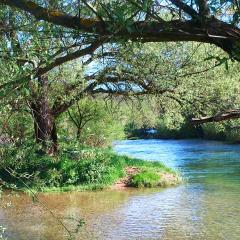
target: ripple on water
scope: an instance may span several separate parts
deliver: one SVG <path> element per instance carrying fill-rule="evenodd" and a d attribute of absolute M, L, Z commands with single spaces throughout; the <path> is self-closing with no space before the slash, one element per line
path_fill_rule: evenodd
<path fill-rule="evenodd" d="M 240 209 L 239 205 L 240 199 L 240 146 L 211 141 L 189 140 L 138 140 L 116 142 L 114 148 L 119 153 L 149 160 L 163 161 L 166 165 L 180 170 L 187 179 L 186 183 L 176 187 L 161 190 L 157 189 L 119 191 L 108 191 L 89 193 L 40 194 L 40 199 L 60 217 L 83 217 L 87 223 L 79 233 L 77 239 L 124 240 L 140 240 L 145 239 L 178 240 L 214 240 L 218 239 L 227 240 L 240 240 Z M 8 226 L 8 231 L 12 239 L 53 239 L 60 240 L 65 238 L 63 229 L 38 205 L 33 204 L 28 196 L 22 195 L 13 199 L 13 209 L 0 209 L 0 221 Z M 64 222 L 73 229 L 75 225 L 73 221 L 68 220 Z"/>

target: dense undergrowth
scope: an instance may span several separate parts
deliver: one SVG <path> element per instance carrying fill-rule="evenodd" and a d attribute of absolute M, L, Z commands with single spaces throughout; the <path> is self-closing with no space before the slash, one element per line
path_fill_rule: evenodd
<path fill-rule="evenodd" d="M 115 154 L 111 148 L 95 148 L 86 146 L 82 146 L 76 143 L 68 144 L 62 144 L 61 149 L 56 156 L 50 156 L 43 153 L 40 145 L 34 145 L 29 143 L 20 146 L 6 145 L 1 149 L 2 158 L 0 166 L 0 178 L 5 187 L 25 190 L 29 189 L 39 191 L 58 191 L 81 190 L 91 190 L 107 188 L 126 175 L 125 170 L 128 166 L 134 166 L 141 170 L 132 180 L 132 186 L 139 187 L 143 186 L 148 187 L 156 186 L 160 179 L 160 173 L 171 173 L 176 175 L 176 173 L 159 162 L 149 162 Z"/>

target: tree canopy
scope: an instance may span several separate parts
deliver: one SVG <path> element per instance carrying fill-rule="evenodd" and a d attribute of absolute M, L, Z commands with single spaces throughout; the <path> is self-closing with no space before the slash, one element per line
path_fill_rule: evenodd
<path fill-rule="evenodd" d="M 102 0 L 92 1 L 53 1 L 1 0 L 0 3 L 9 6 L 14 9 L 19 9 L 25 12 L 29 16 L 35 17 L 37 21 L 43 20 L 57 26 L 63 27 L 77 31 L 77 36 L 83 33 L 91 34 L 99 37 L 98 41 L 109 41 L 123 39 L 130 39 L 136 41 L 148 42 L 187 41 L 193 41 L 209 43 L 213 44 L 221 48 L 229 54 L 231 58 L 239 60 L 239 40 L 240 36 L 239 23 L 239 2 L 232 0 L 209 1 L 205 0 L 186 1 L 182 0 L 160 0 L 156 1 L 148 0 L 127 0 L 121 1 L 117 0 L 111 1 Z"/>
<path fill-rule="evenodd" d="M 206 75 L 211 81 L 217 76 L 217 72 L 211 70 L 209 75 L 205 73 L 222 64 L 229 69 L 229 60 L 240 61 L 240 54 L 239 5 L 238 1 L 208 1 L 204 0 L 188 1 L 161 0 L 156 1 L 148 0 L 129 0 L 119 1 L 95 0 L 87 1 L 81 0 L 47 1 L 37 0 L 33 1 L 23 0 L 0 0 L 0 61 L 2 65 L 0 80 L 0 95 L 1 105 L 10 106 L 10 109 L 18 109 L 24 105 L 24 112 L 27 107 L 34 120 L 35 134 L 37 141 L 45 142 L 49 140 L 57 142 L 56 120 L 59 116 L 67 111 L 87 95 L 112 94 L 126 98 L 150 94 L 161 95 L 175 101 L 181 106 L 191 103 L 195 105 L 199 102 L 195 116 L 204 116 L 204 118 L 193 119 L 193 123 L 198 123 L 223 120 L 238 116 L 238 111 L 227 107 L 219 109 L 220 115 L 215 110 L 214 102 L 209 101 L 210 97 L 205 98 L 212 104 L 214 111 L 202 111 L 202 100 L 194 101 L 195 97 L 201 94 L 205 96 L 206 82 Z M 199 80 L 203 83 L 194 97 L 194 84 Z M 207 113 L 215 114 L 215 117 L 206 117 Z"/>

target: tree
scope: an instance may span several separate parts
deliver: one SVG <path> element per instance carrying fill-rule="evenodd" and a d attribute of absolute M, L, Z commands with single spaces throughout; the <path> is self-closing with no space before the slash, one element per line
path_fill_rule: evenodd
<path fill-rule="evenodd" d="M 238 27 L 239 19 L 239 5 L 237 1 L 208 1 L 204 0 L 188 1 L 179 1 L 171 0 L 163 2 L 129 0 L 121 1 L 79 1 L 78 4 L 74 1 L 61 2 L 55 1 L 47 1 L 44 6 L 40 0 L 36 2 L 24 0 L 15 1 L 13 0 L 2 0 L 0 3 L 10 6 L 14 12 L 16 8 L 24 11 L 27 16 L 34 16 L 40 23 L 40 19 L 53 24 L 48 26 L 51 31 L 56 32 L 56 29 L 61 29 L 61 35 L 66 36 L 61 28 L 57 28 L 53 31 L 55 26 L 65 27 L 72 30 L 72 39 L 76 39 L 86 33 L 98 40 L 89 48 L 84 51 L 73 52 L 72 54 L 57 59 L 47 66 L 38 68 L 35 72 L 34 77 L 38 78 L 57 66 L 85 54 L 104 43 L 111 41 L 117 42 L 121 39 L 130 39 L 134 41 L 146 42 L 189 41 L 194 41 L 210 43 L 215 45 L 227 52 L 232 59 L 239 60 L 239 40 L 240 32 Z M 3 22 L 1 27 L 4 29 L 12 28 L 12 26 Z M 28 76 L 25 81 L 29 80 L 31 76 Z M 227 60 L 224 57 L 223 61 Z M 21 44 L 14 44 L 18 46 Z"/>
<path fill-rule="evenodd" d="M 38 21 L 43 20 L 52 24 L 74 30 L 101 36 L 106 41 L 124 39 L 130 39 L 135 41 L 152 42 L 185 41 L 193 41 L 209 43 L 216 45 L 228 53 L 232 59 L 240 60 L 239 51 L 240 29 L 238 28 L 239 18 L 239 5 L 238 1 L 217 1 L 197 0 L 193 1 L 175 0 L 162 1 L 142 0 L 127 0 L 121 1 L 117 0 L 111 1 L 78 1 L 82 4 L 76 5 L 76 1 L 63 1 L 63 3 L 56 4 L 54 10 L 50 5 L 46 6 L 39 1 L 35 2 L 26 0 L 1 0 L 0 3 L 7 5 L 13 8 L 18 8 L 35 17 Z M 80 14 L 83 7 L 87 7 L 89 11 Z M 74 14 L 70 14 L 73 10 Z"/>
<path fill-rule="evenodd" d="M 129 95 L 160 94 L 168 93 L 171 98 L 177 83 L 176 79 L 186 59 L 178 52 L 179 58 L 166 61 L 169 50 L 163 51 L 155 49 L 164 55 L 162 59 L 158 56 L 154 64 L 148 68 L 135 59 L 141 59 L 144 63 L 144 58 L 139 54 L 126 58 L 122 55 L 113 56 L 121 45 L 121 40 L 131 40 L 140 42 L 159 41 L 195 41 L 213 43 L 229 53 L 232 59 L 237 59 L 237 49 L 238 29 L 232 25 L 224 22 L 221 13 L 218 20 L 208 14 L 214 14 L 212 8 L 213 4 L 202 6 L 203 1 L 198 1 L 191 6 L 181 1 L 170 1 L 163 5 L 150 1 L 116 1 L 81 1 L 77 6 L 75 1 L 44 1 L 25 1 L 2 0 L 1 12 L 2 32 L 1 39 L 7 43 L 3 46 L 4 52 L 1 58 L 12 62 L 18 71 L 13 80 L 4 79 L 0 87 L 0 95 L 5 96 L 14 89 L 16 94 L 25 89 L 28 93 L 27 100 L 34 120 L 36 140 L 46 145 L 48 141 L 52 142 L 49 152 L 55 152 L 57 148 L 57 133 L 55 123 L 56 118 L 74 104 L 86 94 L 96 94 L 101 93 L 123 95 L 128 98 Z M 89 74 L 83 69 L 83 76 L 73 83 L 65 84 L 64 90 L 57 96 L 51 88 L 52 81 L 49 75 L 53 72 L 58 72 L 59 67 L 75 59 L 82 62 L 84 67 L 96 65 L 94 74 Z M 169 84 L 159 84 L 162 71 L 169 73 L 162 74 Z M 216 60 L 219 64 L 228 61 L 227 56 Z M 100 64 L 95 60 L 105 58 L 108 64 Z M 144 71 L 139 71 L 139 67 L 134 69 L 134 64 L 138 64 Z M 169 64 L 169 67 L 160 67 L 162 62 Z M 155 76 L 152 71 L 159 71 Z M 129 41 L 124 47 L 131 45 Z M 220 8 L 221 4 L 215 4 L 216 6 Z M 107 57 L 112 56 L 115 60 Z M 226 8 L 231 8 L 227 4 Z M 176 67 L 179 71 L 175 71 Z"/>
<path fill-rule="evenodd" d="M 99 45 L 96 41 L 86 42 L 87 38 L 76 40 L 62 39 L 61 31 L 55 31 L 52 28 L 50 32 L 55 36 L 49 35 L 49 27 L 43 23 L 35 23 L 23 15 L 18 16 L 17 12 L 11 12 L 7 7 L 1 8 L 1 17 L 3 28 L 1 32 L 1 60 L 2 64 L 1 95 L 2 104 L 6 103 L 15 109 L 14 104 L 21 102 L 25 102 L 30 109 L 34 120 L 36 142 L 42 142 L 44 146 L 49 141 L 53 142 L 52 148 L 50 146 L 49 152 L 56 152 L 57 144 L 57 138 L 55 122 L 56 115 L 65 110 L 68 104 L 73 104 L 73 99 L 69 99 L 69 103 L 65 103 L 58 102 L 58 109 L 55 102 L 54 108 L 52 108 L 52 102 L 49 102 L 50 98 L 50 84 L 48 74 L 50 71 L 63 63 L 70 61 L 78 57 L 85 56 L 92 53 Z M 34 26 L 42 30 L 33 32 L 29 32 L 29 27 Z M 76 84 L 71 89 L 75 89 L 80 85 Z M 24 29 L 17 29 L 17 26 L 23 26 Z"/>
<path fill-rule="evenodd" d="M 88 123 L 91 121 L 96 120 L 98 119 L 100 114 L 98 110 L 98 106 L 96 102 L 92 102 L 88 99 L 83 99 L 79 102 L 77 102 L 75 108 L 71 109 L 68 110 L 68 114 L 70 119 L 73 123 L 77 129 L 77 133 L 76 136 L 78 140 L 80 139 L 81 135 L 82 132 L 87 123 Z"/>

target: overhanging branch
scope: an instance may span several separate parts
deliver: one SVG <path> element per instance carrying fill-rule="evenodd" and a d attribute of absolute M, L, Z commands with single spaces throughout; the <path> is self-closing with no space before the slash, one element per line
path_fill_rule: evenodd
<path fill-rule="evenodd" d="M 18 89 L 22 86 L 27 83 L 32 79 L 40 77 L 45 74 L 47 73 L 56 67 L 59 66 L 64 63 L 78 58 L 92 53 L 102 44 L 104 40 L 102 39 L 98 39 L 86 48 L 77 50 L 64 56 L 56 58 L 53 62 L 45 66 L 46 67 L 37 68 L 33 70 L 33 74 L 30 74 L 24 77 L 20 77 L 19 79 L 9 82 L 0 85 L 0 93 L 6 88 L 12 87 L 13 88 Z"/>
<path fill-rule="evenodd" d="M 192 17 L 192 20 L 173 20 L 165 22 L 160 22 L 155 20 L 149 21 L 134 21 L 131 25 L 123 26 L 116 32 L 113 27 L 116 22 L 109 20 L 103 22 L 97 18 L 81 18 L 64 13 L 58 10 L 51 10 L 41 6 L 32 1 L 26 0 L 0 0 L 0 3 L 20 9 L 32 15 L 38 20 L 43 20 L 55 25 L 89 33 L 97 34 L 105 37 L 109 37 L 109 41 L 117 38 L 130 39 L 134 41 L 151 42 L 187 41 L 193 41 L 211 43 L 221 48 L 229 54 L 236 60 L 240 61 L 239 53 L 235 53 L 238 48 L 238 44 L 240 40 L 240 29 L 215 18 L 208 18 L 207 21 L 201 22 L 195 20 L 202 17 L 191 7 L 180 0 L 169 0 L 172 4 L 181 9 Z M 206 11 L 205 7 L 200 11 Z"/>
<path fill-rule="evenodd" d="M 235 119 L 240 118 L 240 109 L 235 109 L 233 110 L 229 110 L 222 112 L 219 113 L 213 116 L 210 116 L 198 118 L 193 118 L 191 121 L 191 123 L 196 125 L 197 124 L 202 124 L 210 122 L 219 122 L 227 120 Z"/>

